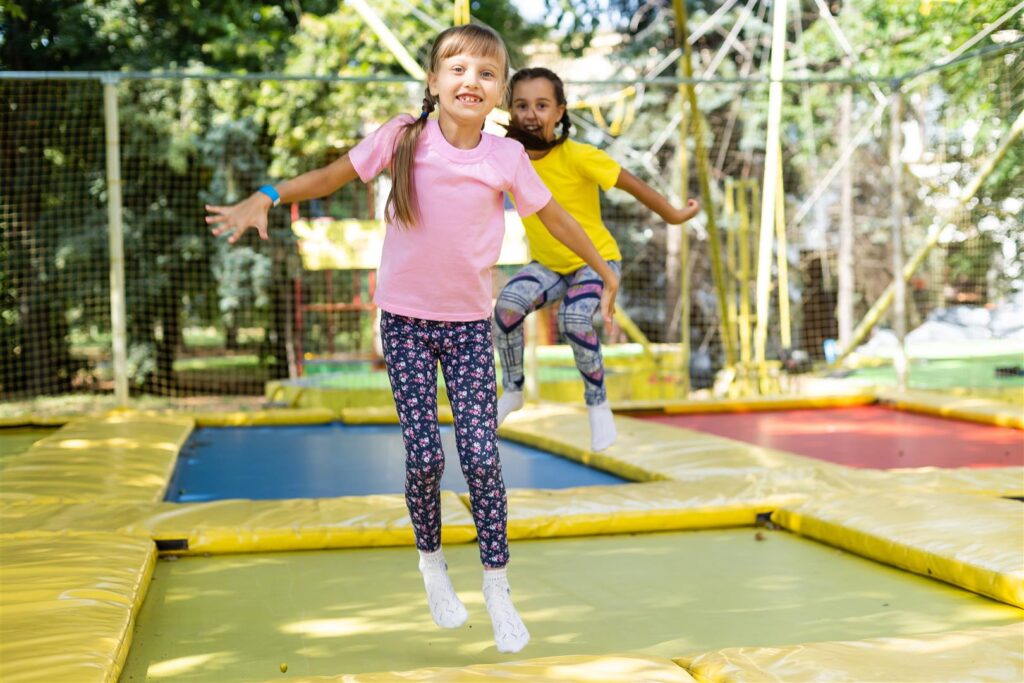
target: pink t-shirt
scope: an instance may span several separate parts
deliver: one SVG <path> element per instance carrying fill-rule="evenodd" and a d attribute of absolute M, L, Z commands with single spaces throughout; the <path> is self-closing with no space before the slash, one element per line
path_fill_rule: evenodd
<path fill-rule="evenodd" d="M 475 149 L 459 149 L 447 143 L 436 120 L 429 120 L 418 141 L 414 159 L 413 175 L 419 219 L 412 227 L 399 227 L 389 219 L 383 246 L 375 304 L 390 313 L 423 319 L 446 321 L 476 321 L 491 316 L 492 269 L 499 257 L 504 233 L 503 193 L 514 193 L 518 213 L 524 217 L 534 214 L 551 200 L 551 195 L 531 165 L 521 143 L 484 133 Z M 366 183 L 390 165 L 397 136 L 413 118 L 406 114 L 390 120 L 348 152 L 349 157 L 360 178 Z"/>

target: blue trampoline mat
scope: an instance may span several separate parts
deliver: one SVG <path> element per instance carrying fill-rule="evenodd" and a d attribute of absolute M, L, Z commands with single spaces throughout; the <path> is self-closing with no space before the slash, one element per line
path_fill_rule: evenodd
<path fill-rule="evenodd" d="M 356 426 L 334 423 L 326 425 L 219 428 L 203 428 L 195 431 L 180 453 L 175 472 L 169 485 L 166 500 L 174 502 L 194 502 L 237 498 L 252 499 L 320 498 L 404 492 L 405 449 L 398 426 Z M 546 452 L 500 439 L 499 448 L 506 488 L 538 488 L 551 489 L 622 483 L 626 480 Z M 441 435 L 446 457 L 442 488 L 465 493 L 467 489 L 459 464 L 453 428 L 442 425 Z"/>

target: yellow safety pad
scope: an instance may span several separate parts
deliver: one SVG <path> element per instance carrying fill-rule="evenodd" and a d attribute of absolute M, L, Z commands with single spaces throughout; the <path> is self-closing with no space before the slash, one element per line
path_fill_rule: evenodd
<path fill-rule="evenodd" d="M 194 412 L 188 411 L 122 410 L 112 411 L 109 415 L 127 417 L 168 417 L 192 420 L 197 427 L 269 426 L 278 425 L 312 425 L 329 423 L 337 420 L 337 414 L 325 408 L 280 408 L 268 410 L 216 411 L 198 411 Z"/>
<path fill-rule="evenodd" d="M 1024 496 L 1024 467 L 960 468 L 916 468 L 885 470 L 858 469 L 835 466 L 819 468 L 822 482 L 840 491 L 853 492 L 879 488 L 889 490 L 897 489 L 931 492 L 971 493 L 981 495 L 1011 497 Z"/>
<path fill-rule="evenodd" d="M 782 505 L 802 501 L 820 487 L 810 471 L 796 472 L 780 470 L 757 475 L 700 477 L 689 481 L 661 481 L 619 485 L 582 487 L 556 490 L 532 489 L 513 489 L 508 491 L 508 530 L 510 539 L 544 538 L 693 529 L 703 529 L 754 525 L 759 514 L 771 512 Z M 463 494 L 463 500 L 468 505 L 468 495 Z"/>
<path fill-rule="evenodd" d="M 869 405 L 876 401 L 875 393 L 859 393 L 815 396 L 766 396 L 732 400 L 681 400 L 659 401 L 639 401 L 615 403 L 612 407 L 617 411 L 659 411 L 669 414 L 737 413 L 805 409 L 853 407 Z"/>
<path fill-rule="evenodd" d="M 38 449 L 65 449 L 74 451 L 92 448 L 101 448 L 121 450 L 140 448 L 171 451 L 176 454 L 184 444 L 196 423 L 190 418 L 165 415 L 147 415 L 115 414 L 103 417 L 74 419 L 48 437 L 37 442 L 34 447 Z"/>
<path fill-rule="evenodd" d="M 163 541 L 188 541 L 188 548 L 181 553 L 228 553 L 412 545 L 415 541 L 403 495 L 376 495 L 321 499 L 260 500 L 231 500 L 190 503 L 127 504 L 123 503 L 49 504 L 10 502 L 0 504 L 0 522 L 5 533 L 19 537 L 32 537 L 59 532 L 78 533 L 115 532 Z M 468 543 L 476 539 L 472 516 L 455 493 L 442 490 L 442 541 L 447 544 Z"/>
<path fill-rule="evenodd" d="M 39 413 L 28 413 L 23 415 L 11 416 L 0 416 L 0 427 L 58 427 L 63 425 L 79 416 L 55 415 L 50 415 Z"/>
<path fill-rule="evenodd" d="M 394 399 L 390 388 L 338 389 L 293 384 L 277 381 L 272 381 L 265 384 L 265 397 L 270 401 L 284 403 L 293 408 L 325 408 L 338 414 L 343 408 L 369 406 L 394 406 Z M 446 401 L 443 390 L 439 388 L 439 401 Z"/>
<path fill-rule="evenodd" d="M 158 448 L 141 448 L 119 449 L 100 447 L 76 450 L 32 448 L 25 453 L 8 459 L 0 483 L 0 500 L 41 498 L 47 500 L 86 501 L 103 498 L 125 501 L 156 501 L 162 499 L 168 481 L 174 470 L 177 452 Z"/>
<path fill-rule="evenodd" d="M 693 657 L 675 659 L 702 683 L 730 683 L 744 681 L 774 681 L 790 683 L 829 681 L 889 681 L 935 683 L 971 681 L 999 681 L 1018 683 L 1024 679 L 1024 623 L 897 638 L 881 638 L 857 641 L 822 642 L 775 648 L 762 647 L 730 648 Z"/>
<path fill-rule="evenodd" d="M 166 504 L 156 503 L 129 503 L 94 500 L 84 503 L 72 503 L 50 500 L 30 499 L 26 500 L 6 500 L 0 503 L 0 529 L 5 538 L 50 538 L 57 534 L 74 535 L 94 535 L 98 533 L 112 533 L 133 535 L 151 540 L 151 535 L 144 529 L 131 527 L 139 520 L 153 514 Z"/>
<path fill-rule="evenodd" d="M 1019 429 L 1024 429 L 1024 410 L 1018 405 L 984 398 L 957 396 L 924 391 L 909 391 L 901 392 L 890 389 L 881 389 L 878 393 L 879 399 L 899 409 L 903 410 L 980 423 Z"/>
<path fill-rule="evenodd" d="M 188 418 L 115 415 L 101 418 L 83 418 L 72 421 L 52 434 L 38 441 L 26 452 L 8 459 L 0 483 L 0 499 L 6 500 L 39 498 L 75 501 L 98 499 L 134 502 L 158 501 L 162 499 L 179 451 L 194 427 L 194 422 Z"/>
<path fill-rule="evenodd" d="M 346 424 L 400 424 L 395 407 L 391 406 L 378 406 L 350 407 L 342 408 L 339 412 L 340 420 Z M 438 421 L 443 424 L 453 424 L 453 417 L 450 407 L 446 405 L 438 405 Z"/>
<path fill-rule="evenodd" d="M 409 671 L 292 678 L 287 679 L 295 683 L 333 682 L 340 683 L 388 683 L 394 681 L 410 681 L 426 683 L 500 682 L 547 683 L 636 683 L 640 681 L 647 683 L 694 683 L 695 679 L 681 667 L 669 659 L 637 655 L 606 655 L 594 656 L 577 655 L 532 659 L 507 663 L 446 668 L 436 667 Z M 268 679 L 268 683 L 280 679 Z"/>
<path fill-rule="evenodd" d="M 35 681 L 42 683 L 69 681 L 80 683 L 117 681 L 130 645 L 135 614 L 142 602 L 152 574 L 156 551 L 152 541 L 113 535 L 99 534 L 85 537 L 59 536 L 29 539 L 0 538 L 0 679 L 8 683 Z"/>
<path fill-rule="evenodd" d="M 967 494 L 894 491 L 875 491 L 849 495 L 825 496 L 782 508 L 773 513 L 773 521 L 792 531 L 919 574 L 930 576 L 1019 607 L 1024 607 L 1024 517 L 1020 502 Z"/>
<path fill-rule="evenodd" d="M 817 460 L 748 444 L 704 433 L 615 415 L 618 437 L 615 445 L 600 453 L 593 453 L 589 447 L 589 425 L 586 410 L 575 406 L 545 404 L 525 408 L 511 414 L 501 426 L 500 435 L 636 481 L 675 479 L 688 480 L 698 475 L 731 474 L 738 475 L 786 467 L 814 468 L 823 466 Z"/>

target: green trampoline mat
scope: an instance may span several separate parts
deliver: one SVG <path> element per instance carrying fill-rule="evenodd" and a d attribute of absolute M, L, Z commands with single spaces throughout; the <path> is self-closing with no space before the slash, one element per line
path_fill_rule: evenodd
<path fill-rule="evenodd" d="M 496 650 L 480 590 L 481 572 L 475 544 L 445 547 L 451 576 L 471 615 L 468 624 L 457 630 L 442 630 L 433 625 L 427 609 L 413 548 L 403 548 L 234 555 L 159 561 L 137 624 L 121 681 L 243 681 L 284 680 L 278 665 L 288 663 L 288 676 L 338 674 L 438 666 L 449 667 L 558 655 L 636 652 L 672 657 L 730 646 L 772 646 L 824 640 L 900 636 L 1011 623 L 1024 618 L 1022 611 L 935 581 L 875 563 L 784 532 L 764 532 L 765 541 L 756 541 L 754 528 L 517 542 L 512 545 L 511 581 L 515 600 L 533 637 L 529 647 L 518 655 L 502 656 Z"/>
<path fill-rule="evenodd" d="M 5 462 L 9 457 L 23 452 L 32 446 L 35 442 L 52 434 L 56 428 L 40 428 L 32 427 L 24 428 L 19 427 L 15 428 L 0 428 L 0 468 L 2 468 Z"/>
<path fill-rule="evenodd" d="M 1024 355 L 1015 355 L 975 358 L 920 360 L 915 360 L 911 363 L 909 375 L 911 388 L 923 389 L 981 388 L 988 389 L 1017 388 L 1024 394 L 1024 377 L 1000 377 L 996 375 L 996 368 L 1005 367 L 1012 367 L 1024 365 Z M 850 378 L 881 385 L 892 386 L 896 384 L 895 371 L 891 365 L 881 367 L 860 369 L 851 374 Z"/>

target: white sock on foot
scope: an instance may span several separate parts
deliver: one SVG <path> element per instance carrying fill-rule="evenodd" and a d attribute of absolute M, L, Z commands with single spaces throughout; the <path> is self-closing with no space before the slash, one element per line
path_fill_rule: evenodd
<path fill-rule="evenodd" d="M 420 552 L 419 568 L 422 574 L 427 595 L 429 609 L 436 624 L 443 628 L 456 628 L 464 624 L 468 617 L 467 611 L 456 593 L 447 573 L 447 567 L 442 550 L 438 550 L 432 553 Z"/>
<path fill-rule="evenodd" d="M 506 569 L 484 570 L 483 593 L 487 609 L 492 621 L 496 647 L 500 653 L 515 653 L 520 651 L 529 643 L 530 635 L 520 616 L 512 603 Z"/>
<path fill-rule="evenodd" d="M 524 404 L 522 391 L 514 391 L 506 389 L 498 399 L 497 406 L 497 422 L 499 426 L 510 413 L 520 409 Z"/>
<path fill-rule="evenodd" d="M 596 452 L 604 450 L 614 444 L 617 434 L 613 414 L 607 400 L 599 404 L 587 407 L 591 431 L 591 449 Z"/>

